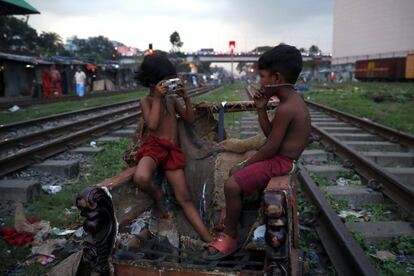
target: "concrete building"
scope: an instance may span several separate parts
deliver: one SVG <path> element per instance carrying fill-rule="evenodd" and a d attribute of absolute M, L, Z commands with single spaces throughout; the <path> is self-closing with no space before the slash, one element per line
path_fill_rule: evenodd
<path fill-rule="evenodd" d="M 333 47 L 332 65 L 337 72 L 342 71 L 352 75 L 353 66 L 356 60 L 361 60 L 392 57 L 402 57 L 414 51 L 414 0 L 399 0 L 395 1 L 391 0 L 334 0 Z"/>

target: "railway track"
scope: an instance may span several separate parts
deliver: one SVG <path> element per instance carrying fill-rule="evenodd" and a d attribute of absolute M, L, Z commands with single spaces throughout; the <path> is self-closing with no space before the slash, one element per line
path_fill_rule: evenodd
<path fill-rule="evenodd" d="M 2 138 L 0 141 L 0 175 L 5 175 L 9 173 L 23 168 L 30 165 L 44 160 L 56 154 L 98 137 L 132 123 L 136 122 L 137 118 L 141 113 L 138 100 L 132 100 L 119 103 L 75 111 L 7 125 L 0 126 L 0 134 Z M 209 92 L 217 88 L 216 86 L 193 89 L 189 91 L 189 96 L 194 97 Z"/>
<path fill-rule="evenodd" d="M 368 255 L 372 256 L 374 252 L 366 252 L 355 239 L 353 233 L 361 233 L 366 243 L 375 244 L 385 239 L 402 235 L 414 236 L 414 229 L 411 223 L 414 209 L 414 187 L 413 178 L 414 168 L 413 136 L 357 117 L 307 100 L 312 122 L 313 143 L 307 148 L 303 154 L 298 178 L 305 196 L 316 208 L 313 226 L 317 233 L 335 269 L 339 275 L 375 275 L 379 274 Z M 376 209 L 383 210 L 383 214 L 376 213 Z"/>
<path fill-rule="evenodd" d="M 134 90 L 128 89 L 130 90 L 120 90 L 116 91 L 98 92 L 88 93 L 85 97 L 73 96 L 65 96 L 60 98 L 36 99 L 29 97 L 6 98 L 0 100 L 0 109 L 6 109 L 16 105 L 20 107 L 25 107 L 35 105 L 55 103 L 65 101 L 81 101 L 87 99 L 124 94 L 129 93 L 133 93 L 137 91 L 137 89 L 132 89 Z"/>

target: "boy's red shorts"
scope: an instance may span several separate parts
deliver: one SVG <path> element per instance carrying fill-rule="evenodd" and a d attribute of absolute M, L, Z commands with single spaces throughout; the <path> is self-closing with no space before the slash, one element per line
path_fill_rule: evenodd
<path fill-rule="evenodd" d="M 236 172 L 233 176 L 235 180 L 239 185 L 244 193 L 248 195 L 253 193 L 254 191 L 258 191 L 264 189 L 267 185 L 269 181 L 272 177 L 286 175 L 291 171 L 293 164 L 293 160 L 287 157 L 281 155 L 277 155 L 270 159 L 254 163 Z"/>
<path fill-rule="evenodd" d="M 183 169 L 185 166 L 185 158 L 184 154 L 179 147 L 179 145 L 175 145 L 168 140 L 151 135 L 149 135 L 143 139 L 141 146 L 136 155 L 137 163 L 142 157 L 147 156 L 152 158 L 156 163 L 158 167 L 164 170 L 170 170 Z"/>

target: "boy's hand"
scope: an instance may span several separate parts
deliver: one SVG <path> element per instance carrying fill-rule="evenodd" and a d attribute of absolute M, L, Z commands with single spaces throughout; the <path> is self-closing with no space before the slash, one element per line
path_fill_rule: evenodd
<path fill-rule="evenodd" d="M 185 81 L 181 76 L 180 78 L 181 82 L 178 85 L 177 90 L 177 94 L 183 98 L 185 99 L 189 97 L 188 96 L 187 90 L 185 85 Z"/>
<path fill-rule="evenodd" d="M 266 106 L 269 99 L 264 95 L 263 90 L 264 89 L 259 89 L 261 90 L 256 90 L 256 91 L 253 98 L 256 108 L 261 109 L 265 107 Z"/>
<path fill-rule="evenodd" d="M 158 97 L 160 98 L 165 96 L 168 91 L 168 87 L 164 85 L 164 83 L 165 82 L 161 81 L 157 83 L 154 90 L 154 97 Z"/>

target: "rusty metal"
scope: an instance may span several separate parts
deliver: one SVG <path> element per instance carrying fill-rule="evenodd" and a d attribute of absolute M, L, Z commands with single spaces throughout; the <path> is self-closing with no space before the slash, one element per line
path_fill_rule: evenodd
<path fill-rule="evenodd" d="M 339 275 L 378 275 L 378 274 L 359 245 L 355 240 L 352 235 L 323 196 L 319 188 L 306 171 L 306 169 L 301 165 L 299 165 L 300 171 L 298 176 L 306 195 L 317 208 L 319 211 L 317 215 L 317 222 L 315 226 L 322 243 L 335 267 L 336 271 Z"/>
<path fill-rule="evenodd" d="M 335 147 L 335 153 L 343 159 L 350 160 L 352 163 L 355 170 L 367 179 L 374 179 L 383 185 L 382 192 L 386 194 L 389 198 L 405 209 L 410 213 L 414 213 L 414 205 L 413 201 L 414 195 L 414 190 L 407 185 L 397 180 L 395 176 L 392 175 L 372 161 L 345 144 L 325 131 L 313 124 L 312 125 L 312 130 L 321 136 L 322 141 Z"/>
<path fill-rule="evenodd" d="M 360 117 L 355 116 L 348 113 L 337 110 L 324 105 L 307 100 L 304 101 L 311 107 L 322 111 L 330 113 L 330 114 L 358 127 L 370 130 L 383 137 L 394 142 L 397 142 L 409 147 L 414 147 L 414 136 L 410 134 L 378 124 L 377 123 L 361 119 Z"/>
<path fill-rule="evenodd" d="M 290 273 L 289 254 L 291 245 L 290 240 L 291 234 L 289 225 L 292 221 L 289 219 L 286 193 L 282 190 L 264 190 L 263 202 L 264 206 L 263 210 L 266 228 L 265 239 L 268 246 L 266 250 L 266 265 L 265 270 L 268 275 L 283 275 L 288 276 Z"/>
<path fill-rule="evenodd" d="M 82 261 L 87 264 L 91 272 L 96 273 L 102 276 L 109 276 L 111 271 L 111 266 L 109 260 L 112 254 L 114 248 L 117 231 L 117 223 L 115 218 L 114 209 L 111 197 L 105 189 L 97 187 L 88 187 L 78 194 L 76 201 L 76 206 L 81 212 L 81 216 L 86 218 L 83 224 L 83 228 L 87 236 L 83 239 L 82 250 L 83 250 Z"/>
<path fill-rule="evenodd" d="M 218 269 L 222 269 L 232 271 L 240 271 L 244 270 L 259 271 L 263 271 L 264 261 L 264 252 L 251 252 L 247 251 L 239 252 L 220 260 L 210 261 L 203 258 L 202 259 L 201 252 L 173 247 L 167 240 L 155 237 L 146 241 L 144 244 L 136 253 L 120 249 L 114 252 L 112 259 L 116 261 L 130 260 L 132 264 L 144 267 L 152 266 L 157 267 L 174 267 L 183 269 L 196 268 L 206 271 L 213 271 Z"/>
<path fill-rule="evenodd" d="M 224 112 L 227 113 L 239 112 L 250 111 L 256 111 L 256 108 L 253 101 L 233 101 L 231 102 L 227 102 L 224 107 Z M 210 109 L 213 113 L 219 113 L 220 109 L 221 103 L 211 102 L 203 102 L 196 105 L 195 106 L 196 109 L 202 109 L 206 108 Z M 274 109 L 278 105 L 273 103 L 269 103 L 267 106 L 267 109 L 270 110 Z"/>

